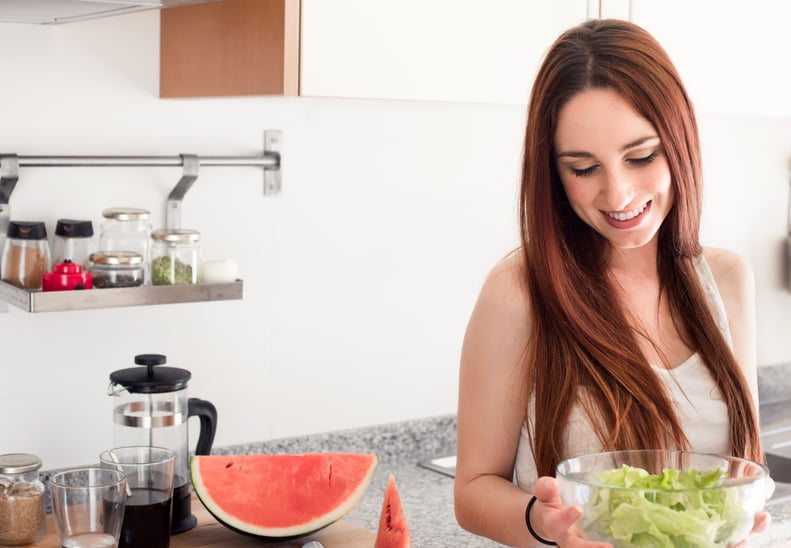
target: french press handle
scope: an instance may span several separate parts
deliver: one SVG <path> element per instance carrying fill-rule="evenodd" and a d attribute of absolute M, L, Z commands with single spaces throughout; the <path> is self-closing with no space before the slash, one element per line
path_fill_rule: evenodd
<path fill-rule="evenodd" d="M 200 421 L 200 431 L 198 440 L 195 451 L 195 455 L 208 455 L 210 454 L 216 430 L 217 420 L 217 412 L 215 406 L 209 401 L 197 398 L 188 398 L 188 417 L 197 416 Z"/>

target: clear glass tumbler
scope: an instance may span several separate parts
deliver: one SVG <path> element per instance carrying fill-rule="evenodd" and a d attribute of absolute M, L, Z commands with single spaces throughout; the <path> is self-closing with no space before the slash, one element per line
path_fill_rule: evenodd
<path fill-rule="evenodd" d="M 49 482 L 52 505 L 59 545 L 63 548 L 92 548 L 117 546 L 121 529 L 127 495 L 126 477 L 123 471 L 99 468 L 77 468 L 56 473 L 50 477 Z"/>
<path fill-rule="evenodd" d="M 166 448 L 147 446 L 120 447 L 105 451 L 99 456 L 102 468 L 122 470 L 126 476 L 130 494 L 127 500 L 118 548 L 168 548 L 170 537 L 174 470 L 176 453 Z"/>

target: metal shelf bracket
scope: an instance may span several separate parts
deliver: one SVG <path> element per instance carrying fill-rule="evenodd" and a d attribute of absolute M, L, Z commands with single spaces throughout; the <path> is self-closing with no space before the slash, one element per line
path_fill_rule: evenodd
<path fill-rule="evenodd" d="M 279 194 L 282 184 L 282 179 L 280 167 L 281 157 L 282 131 L 278 130 L 266 130 L 264 136 L 264 156 L 268 156 L 277 159 L 276 167 L 270 168 L 264 167 L 264 196 L 273 196 Z"/>
<path fill-rule="evenodd" d="M 0 235 L 5 236 L 9 225 L 10 217 L 10 210 L 9 203 L 10 197 L 19 179 L 19 157 L 15 154 L 0 154 Z"/>
<path fill-rule="evenodd" d="M 167 199 L 165 216 L 167 229 L 176 229 L 181 228 L 181 221 L 182 201 L 186 193 L 198 177 L 199 163 L 199 159 L 197 155 L 182 154 L 183 173 L 181 179 L 171 191 Z"/>

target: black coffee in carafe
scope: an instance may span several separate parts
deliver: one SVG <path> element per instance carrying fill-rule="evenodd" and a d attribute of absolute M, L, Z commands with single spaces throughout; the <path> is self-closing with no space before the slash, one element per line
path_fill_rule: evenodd
<path fill-rule="evenodd" d="M 194 528 L 198 520 L 191 514 L 188 427 L 188 417 L 197 416 L 200 421 L 200 434 L 195 450 L 195 455 L 206 455 L 210 453 L 216 429 L 217 415 L 214 405 L 205 400 L 187 397 L 187 384 L 192 375 L 188 370 L 165 366 L 166 356 L 159 354 L 143 354 L 135 356 L 135 364 L 145 367 L 135 367 L 119 370 L 110 374 L 110 386 L 107 393 L 113 397 L 114 447 L 143 445 L 164 447 L 176 452 L 175 473 L 173 483 L 173 503 L 171 527 L 171 534 L 180 533 Z"/>

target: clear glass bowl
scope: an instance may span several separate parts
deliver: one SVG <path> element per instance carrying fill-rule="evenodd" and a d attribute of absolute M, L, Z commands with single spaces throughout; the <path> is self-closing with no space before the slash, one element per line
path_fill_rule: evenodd
<path fill-rule="evenodd" d="M 761 464 L 741 458 L 694 452 L 665 450 L 632 450 L 600 453 L 571 458 L 559 463 L 556 476 L 564 505 L 578 505 L 584 513 L 577 524 L 586 539 L 612 543 L 617 548 L 640 546 L 725 546 L 730 542 L 745 539 L 753 526 L 755 513 L 762 509 L 766 498 L 768 468 Z"/>

